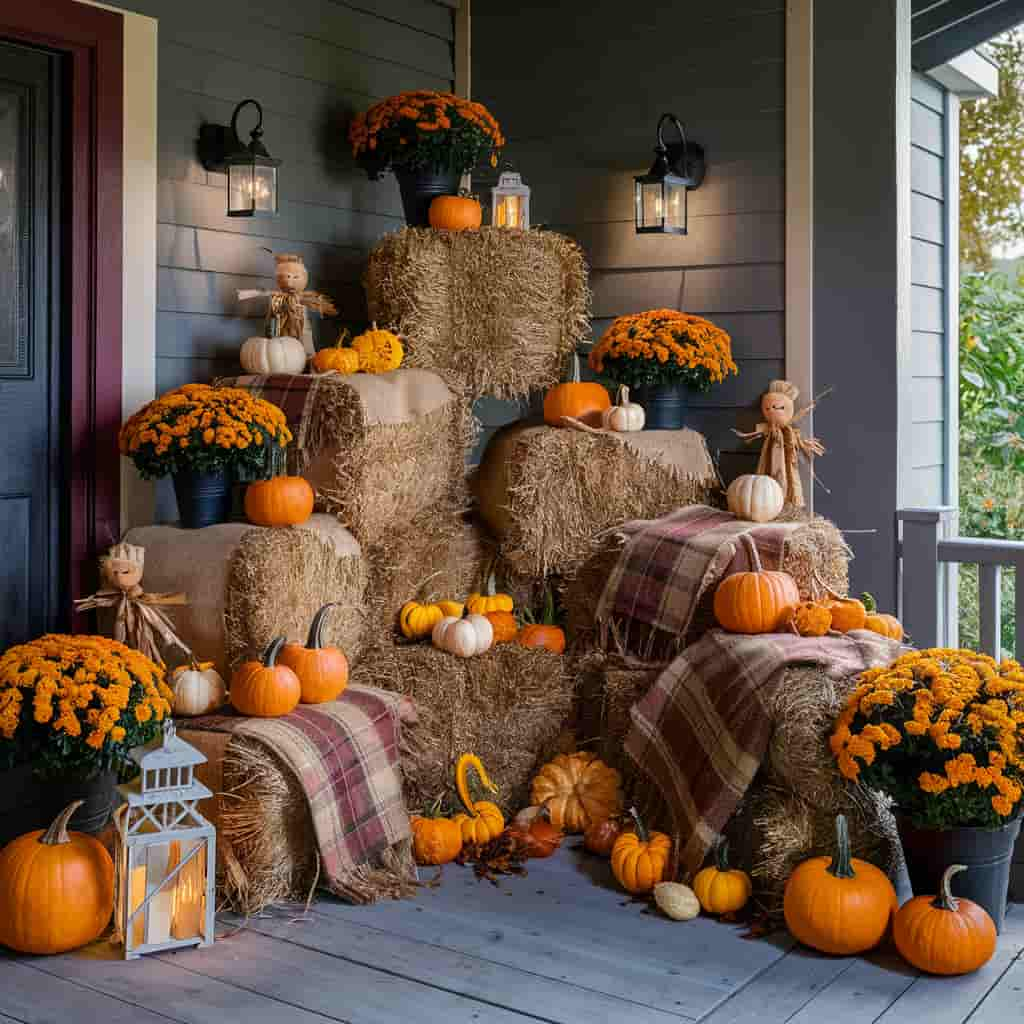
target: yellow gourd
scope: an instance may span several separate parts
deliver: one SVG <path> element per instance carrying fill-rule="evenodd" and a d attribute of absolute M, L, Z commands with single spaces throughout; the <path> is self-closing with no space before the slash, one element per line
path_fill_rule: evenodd
<path fill-rule="evenodd" d="M 468 774 L 471 769 L 475 771 L 483 788 L 492 793 L 499 791 L 487 774 L 479 758 L 474 753 L 464 753 L 459 758 L 455 769 L 456 790 L 466 812 L 457 815 L 452 819 L 460 826 L 463 842 L 481 844 L 497 836 L 504 830 L 505 824 L 503 814 L 497 805 L 489 801 L 473 801 L 469 787 Z"/>

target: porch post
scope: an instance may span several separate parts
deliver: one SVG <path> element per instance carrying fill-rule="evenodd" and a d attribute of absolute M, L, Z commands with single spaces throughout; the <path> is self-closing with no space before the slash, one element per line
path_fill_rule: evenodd
<path fill-rule="evenodd" d="M 893 525 L 907 456 L 903 423 L 909 426 L 910 264 L 910 0 L 880 0 L 852 7 L 848 0 L 816 0 L 814 7 L 814 302 L 813 385 L 816 393 L 831 385 L 835 390 L 815 409 L 815 433 L 822 438 L 829 452 L 815 467 L 830 492 L 816 491 L 816 510 L 852 532 L 846 536 L 857 557 L 851 564 L 852 591 L 871 590 L 883 608 L 896 607 L 896 540 Z"/>
<path fill-rule="evenodd" d="M 902 525 L 902 537 L 899 582 L 899 614 L 910 639 L 919 649 L 943 645 L 944 638 L 941 632 L 943 619 L 943 593 L 938 556 L 938 542 L 947 536 L 950 526 L 956 523 L 956 509 L 947 506 L 937 508 L 900 510 L 897 515 L 898 523 Z"/>

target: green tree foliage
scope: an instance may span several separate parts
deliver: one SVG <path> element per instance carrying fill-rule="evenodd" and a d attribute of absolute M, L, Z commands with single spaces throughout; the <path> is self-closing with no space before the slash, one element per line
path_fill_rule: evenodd
<path fill-rule="evenodd" d="M 991 268 L 993 246 L 1024 241 L 1024 74 L 1024 33 L 1014 31 L 996 39 L 987 45 L 987 53 L 997 63 L 1000 73 L 1000 89 L 998 97 L 965 102 L 962 106 L 960 121 L 961 157 L 960 219 L 961 259 L 979 269 Z"/>

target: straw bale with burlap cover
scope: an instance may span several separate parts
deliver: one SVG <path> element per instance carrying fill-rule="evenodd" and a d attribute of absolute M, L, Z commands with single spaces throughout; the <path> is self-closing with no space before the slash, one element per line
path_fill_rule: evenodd
<path fill-rule="evenodd" d="M 619 434 L 515 423 L 498 431 L 491 439 L 471 484 L 483 519 L 500 543 L 503 561 L 520 573 L 537 576 L 574 574 L 594 552 L 601 532 L 631 519 L 653 519 L 678 507 L 708 502 L 718 487 L 718 477 L 703 437 L 693 430 L 664 431 L 656 430 Z"/>
<path fill-rule="evenodd" d="M 482 655 L 464 659 L 432 647 L 429 642 L 416 644 L 387 644 L 369 652 L 353 672 L 352 681 L 405 695 L 413 700 L 417 712 L 416 751 L 402 758 L 406 801 L 412 812 L 425 807 L 443 792 L 453 793 L 453 768 L 459 754 L 476 752 L 501 791 L 492 798 L 508 813 L 514 813 L 528 803 L 530 779 L 541 763 L 559 751 L 574 717 L 575 678 L 564 657 L 548 651 L 501 643 Z"/>
<path fill-rule="evenodd" d="M 487 395 L 502 399 L 516 399 L 557 384 L 569 355 L 589 334 L 590 295 L 585 260 L 577 243 L 553 231 L 517 231 L 485 227 L 477 231 L 439 231 L 411 227 L 384 237 L 372 251 L 364 280 L 370 316 L 380 324 L 398 330 L 406 347 L 406 364 L 435 370 L 456 390 L 473 401 Z"/>
<path fill-rule="evenodd" d="M 219 524 L 201 529 L 184 529 L 167 524 L 135 528 L 126 535 L 127 542 L 145 547 L 145 582 L 156 591 L 184 591 L 190 603 L 171 612 L 179 634 L 201 660 L 212 660 L 226 679 L 235 663 L 262 650 L 276 635 L 304 643 L 315 611 L 330 601 L 338 605 L 325 620 L 324 642 L 338 646 L 354 661 L 360 653 L 364 628 L 363 600 L 368 571 L 358 542 L 332 515 L 314 514 L 303 526 L 288 528 L 263 528 L 244 523 Z"/>
<path fill-rule="evenodd" d="M 465 457 L 473 442 L 475 427 L 469 404 L 449 388 L 439 375 L 426 369 L 403 368 L 383 374 L 351 374 L 243 376 L 222 379 L 219 383 L 244 388 L 283 408 L 295 439 L 289 451 L 289 468 L 307 478 L 316 492 L 316 509 L 336 514 L 362 544 L 375 543 L 423 512 L 443 510 L 453 516 L 466 507 Z"/>

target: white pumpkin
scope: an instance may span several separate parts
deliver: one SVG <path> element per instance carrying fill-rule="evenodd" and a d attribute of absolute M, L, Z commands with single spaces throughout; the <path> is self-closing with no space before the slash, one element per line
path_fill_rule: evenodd
<path fill-rule="evenodd" d="M 655 901 L 660 910 L 673 920 L 684 921 L 692 920 L 698 916 L 701 909 L 700 904 L 693 890 L 684 884 L 673 882 L 663 882 L 655 885 L 654 890 Z"/>
<path fill-rule="evenodd" d="M 452 616 L 445 616 L 436 624 L 432 632 L 432 642 L 434 646 L 462 658 L 468 658 L 485 652 L 493 645 L 493 628 L 489 620 L 482 615 L 472 614 L 460 619 Z"/>
<path fill-rule="evenodd" d="M 172 672 L 170 684 L 173 692 L 173 715 L 188 717 L 207 714 L 221 707 L 226 701 L 227 688 L 224 680 L 214 668 L 212 662 L 198 662 L 194 660 L 189 664 L 180 666 Z"/>
<path fill-rule="evenodd" d="M 645 424 L 645 411 L 641 405 L 629 401 L 629 388 L 623 384 L 619 389 L 618 404 L 613 406 L 602 413 L 602 427 L 617 432 L 630 432 L 642 430 Z"/>
<path fill-rule="evenodd" d="M 727 503 L 729 511 L 739 518 L 756 522 L 767 522 L 775 519 L 783 509 L 785 501 L 783 489 L 773 477 L 762 474 L 748 474 L 737 477 L 727 488 Z"/>
<path fill-rule="evenodd" d="M 302 374 L 306 368 L 307 355 L 303 342 L 293 337 L 279 336 L 271 338 L 256 336 L 245 340 L 240 351 L 240 363 L 247 372 L 254 374 Z"/>

